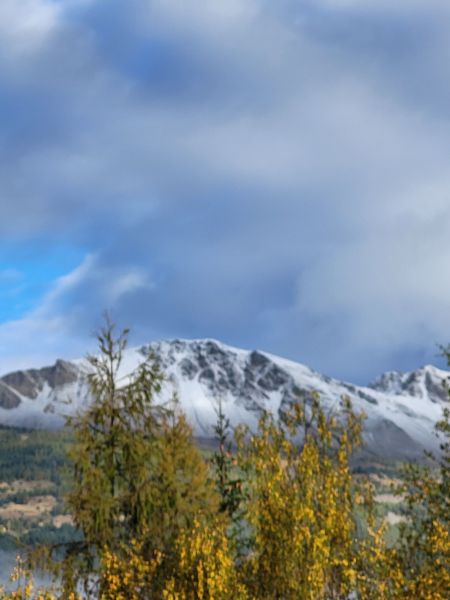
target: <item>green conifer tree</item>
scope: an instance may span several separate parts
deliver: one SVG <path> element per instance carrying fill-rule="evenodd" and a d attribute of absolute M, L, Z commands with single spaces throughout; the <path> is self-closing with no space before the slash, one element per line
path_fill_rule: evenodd
<path fill-rule="evenodd" d="M 72 488 L 67 498 L 67 505 L 77 527 L 83 535 L 83 541 L 66 547 L 65 559 L 57 565 L 66 597 L 83 583 L 86 596 L 98 598 L 108 584 L 102 576 L 102 556 L 106 551 L 120 561 L 131 544 L 139 544 L 143 558 L 151 561 L 155 555 L 163 556 L 158 573 L 154 574 L 154 585 L 165 577 L 171 561 L 178 532 L 191 526 L 195 516 L 216 511 L 217 501 L 206 463 L 192 441 L 192 431 L 174 401 L 163 406 L 154 402 L 164 378 L 155 356 L 147 356 L 132 374 L 123 373 L 123 360 L 128 338 L 128 330 L 116 335 L 114 324 L 107 320 L 98 335 L 99 354 L 87 356 L 91 369 L 87 375 L 92 401 L 85 411 L 70 419 L 68 424 L 74 432 L 75 442 L 70 453 L 73 464 Z"/>
<path fill-rule="evenodd" d="M 230 420 L 225 416 L 221 402 L 219 402 L 217 413 L 217 421 L 215 427 L 215 431 L 218 447 L 213 456 L 212 461 L 214 466 L 216 487 L 220 497 L 220 511 L 228 514 L 232 521 L 239 519 L 239 515 L 245 496 L 243 489 L 243 479 L 238 475 L 237 460 L 233 455 L 232 450 L 232 445 L 230 439 Z"/>

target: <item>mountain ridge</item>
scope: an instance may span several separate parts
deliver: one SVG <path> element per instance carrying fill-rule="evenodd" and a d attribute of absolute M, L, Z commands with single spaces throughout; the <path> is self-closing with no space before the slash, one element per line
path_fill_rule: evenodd
<path fill-rule="evenodd" d="M 343 394 L 350 397 L 356 411 L 366 413 L 364 432 L 365 451 L 370 455 L 395 459 L 419 459 L 425 450 L 438 451 L 438 443 L 433 430 L 448 396 L 444 385 L 450 373 L 429 365 L 408 373 L 390 371 L 381 375 L 368 386 L 361 386 L 328 377 L 300 363 L 258 350 L 245 350 L 233 347 L 213 339 L 200 339 L 194 340 L 175 339 L 161 341 L 125 350 L 120 376 L 125 377 L 150 353 L 156 355 L 167 377 L 159 402 L 167 401 L 176 391 L 182 408 L 198 437 L 212 437 L 219 399 L 233 426 L 242 422 L 254 428 L 263 409 L 278 415 L 292 403 L 302 398 L 308 402 L 313 391 L 317 391 L 326 410 L 339 412 Z M 88 364 L 85 358 L 68 361 L 58 359 L 53 366 L 15 371 L 0 377 L 0 423 L 33 428 L 58 428 L 64 425 L 65 417 L 81 409 L 90 402 L 86 379 Z"/>

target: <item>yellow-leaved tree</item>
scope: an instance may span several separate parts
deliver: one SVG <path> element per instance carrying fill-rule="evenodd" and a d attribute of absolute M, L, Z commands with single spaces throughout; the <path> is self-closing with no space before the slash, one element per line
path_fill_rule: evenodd
<path fill-rule="evenodd" d="M 248 502 L 246 517 L 249 532 L 248 553 L 241 566 L 250 595 L 261 600 L 278 598 L 288 600 L 312 600 L 346 598 L 363 588 L 368 592 L 376 590 L 372 574 L 368 568 L 371 557 L 384 553 L 384 541 L 379 532 L 358 527 L 357 506 L 372 498 L 352 480 L 349 464 L 350 453 L 360 443 L 362 417 L 354 415 L 349 400 L 343 399 L 340 417 L 324 414 L 317 394 L 311 394 L 309 402 L 297 403 L 278 422 L 269 414 L 262 415 L 257 433 L 251 433 L 244 427 L 238 434 L 238 456 L 241 467 L 247 474 Z M 379 598 L 375 592 L 368 597 Z"/>
<path fill-rule="evenodd" d="M 410 464 L 405 467 L 404 482 L 397 491 L 403 495 L 406 506 L 405 514 L 406 520 L 401 526 L 400 537 L 397 547 L 392 550 L 392 558 L 393 570 L 399 574 L 397 578 L 397 597 L 401 599 L 413 598 L 419 600 L 447 600 L 450 596 L 450 410 L 445 408 L 442 420 L 437 424 L 437 433 L 441 436 L 440 455 L 431 465 L 423 466 Z"/>

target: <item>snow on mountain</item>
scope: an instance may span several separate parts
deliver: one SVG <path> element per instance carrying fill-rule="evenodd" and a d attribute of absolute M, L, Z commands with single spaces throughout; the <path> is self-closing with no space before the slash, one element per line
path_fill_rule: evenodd
<path fill-rule="evenodd" d="M 233 426 L 243 422 L 254 428 L 262 409 L 268 410 L 276 415 L 292 403 L 317 391 L 326 410 L 339 411 L 343 396 L 349 396 L 356 411 L 363 411 L 367 416 L 364 428 L 365 452 L 376 457 L 419 459 L 425 449 L 436 451 L 438 447 L 433 431 L 435 422 L 439 419 L 448 396 L 444 384 L 450 373 L 428 366 L 410 373 L 387 372 L 368 387 L 357 386 L 327 377 L 301 364 L 259 351 L 248 351 L 227 346 L 215 340 L 173 340 L 153 343 L 147 346 L 126 350 L 120 376 L 125 377 L 151 352 L 158 356 L 167 378 L 159 401 L 165 402 L 175 391 L 196 435 L 205 438 L 212 438 L 219 399 Z M 64 417 L 82 409 L 90 400 L 85 378 L 87 363 L 84 358 L 71 362 L 59 360 L 51 367 L 14 372 L 0 378 L 0 423 L 28 427 L 55 428 L 64 425 Z"/>

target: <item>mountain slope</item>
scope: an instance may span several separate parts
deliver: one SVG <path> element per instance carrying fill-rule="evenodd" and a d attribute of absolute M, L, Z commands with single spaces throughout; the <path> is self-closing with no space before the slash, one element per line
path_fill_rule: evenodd
<path fill-rule="evenodd" d="M 218 401 L 221 400 L 225 412 L 233 424 L 246 423 L 254 428 L 261 410 L 265 409 L 277 414 L 292 402 L 310 396 L 312 391 L 317 391 L 326 410 L 338 411 L 343 394 L 350 397 L 356 410 L 365 412 L 367 416 L 364 431 L 366 452 L 377 457 L 416 459 L 421 457 L 424 449 L 437 450 L 437 443 L 433 431 L 434 424 L 441 416 L 443 404 L 448 398 L 443 384 L 450 373 L 428 366 L 407 374 L 390 372 L 383 375 L 368 387 L 356 386 L 327 377 L 303 365 L 267 353 L 237 349 L 213 340 L 174 340 L 154 343 L 140 348 L 128 349 L 125 354 L 121 375 L 125 377 L 142 361 L 145 354 L 150 351 L 158 356 L 167 378 L 160 400 L 166 402 L 176 390 L 183 409 L 199 437 L 212 437 Z M 20 426 L 57 428 L 64 424 L 64 415 L 72 414 L 90 402 L 85 377 L 88 363 L 83 359 L 70 362 L 59 360 L 51 367 L 14 372 L 0 378 L 0 423 Z"/>

